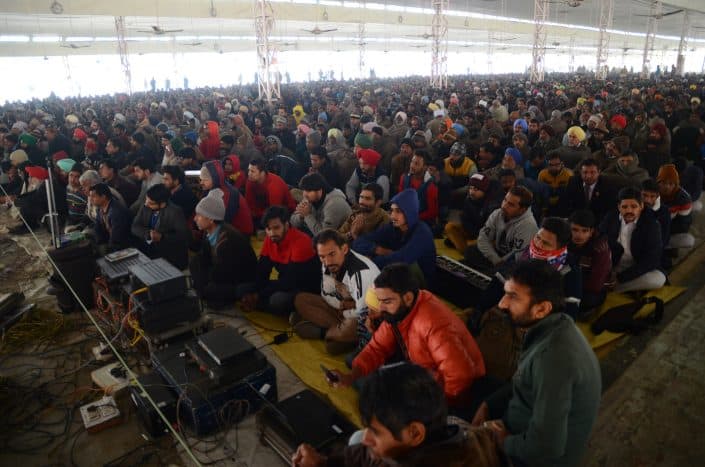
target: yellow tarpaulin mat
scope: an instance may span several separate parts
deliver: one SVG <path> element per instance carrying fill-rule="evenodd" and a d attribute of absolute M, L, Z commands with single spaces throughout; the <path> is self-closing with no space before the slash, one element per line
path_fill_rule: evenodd
<path fill-rule="evenodd" d="M 590 330 L 590 323 L 577 323 L 579 327 L 592 347 L 597 353 L 601 349 L 624 335 L 605 331 L 598 335 L 594 335 Z M 647 293 L 646 296 L 654 296 L 660 298 L 665 303 L 667 303 L 675 298 L 685 291 L 686 287 L 669 286 L 665 286 L 656 290 Z M 600 315 L 610 308 L 635 301 L 627 295 L 613 292 L 608 294 L 605 302 L 600 309 Z M 645 316 L 652 312 L 655 306 L 654 304 L 648 304 L 639 312 L 638 316 Z M 596 316 L 593 321 L 597 319 Z"/>
<path fill-rule="evenodd" d="M 320 367 L 320 363 L 330 369 L 337 369 L 344 372 L 350 371 L 345 365 L 343 356 L 336 357 L 327 354 L 323 340 L 306 340 L 294 335 L 286 343 L 270 346 L 280 359 L 307 385 L 319 393 L 324 394 L 337 409 L 351 421 L 361 427 L 358 411 L 358 399 L 357 392 L 352 388 L 331 388 L 327 383 Z M 290 328 L 289 324 L 286 319 L 261 312 L 248 312 L 245 317 L 253 324 L 265 341 L 270 342 L 276 334 Z"/>
<path fill-rule="evenodd" d="M 320 368 L 320 363 L 331 369 L 348 371 L 342 356 L 336 357 L 327 354 L 323 341 L 317 340 L 305 340 L 294 335 L 285 343 L 271 347 L 280 359 L 307 385 L 321 394 L 326 395 L 332 404 L 353 423 L 361 427 L 357 406 L 357 392 L 351 388 L 342 388 L 334 389 L 328 386 Z M 245 315 L 266 341 L 270 342 L 275 335 L 290 328 L 287 319 L 260 312 L 250 312 Z M 617 334 L 606 331 L 597 336 L 590 331 L 590 323 L 578 323 L 579 327 L 600 358 L 604 357 L 613 347 L 609 344 L 613 344 L 624 334 Z M 674 299 L 686 290 L 684 287 L 666 286 L 646 294 L 649 296 L 656 296 L 666 303 Z M 601 309 L 600 314 L 613 307 L 634 301 L 627 294 L 609 293 Z M 435 239 L 437 253 L 456 259 L 462 259 L 462 253 L 443 244 L 443 240 Z M 461 316 L 464 321 L 468 317 L 458 308 L 444 300 L 455 313 Z M 655 305 L 650 304 L 644 307 L 640 315 L 649 314 Z M 253 239 L 252 244 L 258 253 L 262 243 Z"/>

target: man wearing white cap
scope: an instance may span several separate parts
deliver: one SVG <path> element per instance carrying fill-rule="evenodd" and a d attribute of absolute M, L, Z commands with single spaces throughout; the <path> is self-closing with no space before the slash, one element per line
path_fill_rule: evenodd
<path fill-rule="evenodd" d="M 240 285 L 254 282 L 257 263 L 257 259 L 248 239 L 230 225 L 223 222 L 225 215 L 225 207 L 222 190 L 215 188 L 196 205 L 194 221 L 199 229 L 204 232 L 201 249 L 198 255 L 192 258 L 189 266 L 194 288 L 202 299 L 206 301 L 209 307 L 214 309 L 223 308 L 242 296 Z"/>

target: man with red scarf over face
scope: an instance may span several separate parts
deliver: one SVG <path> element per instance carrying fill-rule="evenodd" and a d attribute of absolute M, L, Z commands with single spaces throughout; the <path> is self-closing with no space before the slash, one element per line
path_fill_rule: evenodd
<path fill-rule="evenodd" d="M 527 261 L 531 259 L 545 261 L 560 273 L 563 279 L 563 287 L 566 300 L 564 312 L 576 320 L 582 295 L 582 276 L 580 268 L 573 256 L 568 254 L 568 244 L 571 239 L 571 232 L 569 223 L 561 218 L 555 217 L 547 217 L 541 222 L 541 227 L 532 239 L 529 245 L 517 256 L 519 261 Z M 503 289 L 506 273 L 514 266 L 514 261 L 510 259 L 497 272 L 478 307 L 479 310 L 486 310 L 496 305 L 503 295 Z"/>

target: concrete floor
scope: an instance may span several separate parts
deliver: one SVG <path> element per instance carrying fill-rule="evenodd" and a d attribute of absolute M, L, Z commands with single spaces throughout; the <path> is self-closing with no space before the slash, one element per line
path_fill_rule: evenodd
<path fill-rule="evenodd" d="M 705 246 L 689 254 L 670 276 L 672 283 L 688 286 L 688 292 L 666 306 L 666 318 L 661 326 L 640 336 L 622 339 L 611 354 L 602 362 L 603 378 L 606 388 L 599 416 L 584 463 L 585 466 L 681 466 L 702 465 L 705 452 L 705 365 L 705 323 L 699 316 L 705 305 Z M 153 444 L 148 444 L 129 401 L 123 399 L 120 403 L 125 423 L 97 434 L 78 433 L 74 447 L 73 438 L 29 454 L 0 453 L 0 465 L 100 465 L 143 445 L 126 465 L 133 465 L 145 454 L 151 454 L 143 465 L 196 465 L 172 439 L 165 437 Z M 30 299 L 50 309 L 54 301 L 43 292 L 47 268 L 40 250 L 31 236 L 11 237 L 0 233 L 0 292 L 15 287 L 23 290 Z M 284 465 L 274 453 L 259 442 L 254 417 L 248 417 L 234 429 L 197 445 L 198 450 L 209 449 L 208 454 L 196 454 L 200 462 L 207 463 L 220 459 L 215 465 L 230 465 L 254 467 Z M 280 399 L 303 389 L 303 384 L 267 347 L 264 353 L 276 367 Z M 212 315 L 214 319 L 239 327 L 248 325 L 246 320 L 232 309 L 224 315 Z M 699 239 L 705 239 L 705 215 L 701 214 L 693 227 Z M 91 384 L 87 377 L 88 370 L 77 374 L 77 384 Z M 70 369 L 88 356 L 78 353 L 75 361 L 63 364 Z M 6 212 L 0 210 L 0 227 L 10 225 Z M 81 422 L 74 419 L 70 432 L 80 432 Z M 67 323 L 86 319 L 75 313 L 67 318 Z M 0 376 L 6 376 L 8 363 L 4 362 L 0 369 Z M 48 244 L 48 236 L 42 232 L 39 239 Z M 263 343 L 255 334 L 252 339 L 256 345 Z M 15 251 L 15 262 L 12 255 L 2 253 Z M 69 457 L 73 446 L 74 458 Z M 68 334 L 65 339 L 77 338 Z"/>

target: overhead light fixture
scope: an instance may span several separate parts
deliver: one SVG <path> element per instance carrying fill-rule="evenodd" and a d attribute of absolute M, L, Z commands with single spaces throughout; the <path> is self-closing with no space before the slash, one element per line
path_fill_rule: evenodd
<path fill-rule="evenodd" d="M 50 6 L 50 11 L 54 14 L 58 15 L 63 13 L 64 9 L 63 5 L 57 1 L 53 1 Z"/>
<path fill-rule="evenodd" d="M 324 10 L 322 14 L 322 18 L 324 21 L 328 21 L 329 17 L 327 10 L 327 9 L 324 8 Z"/>

